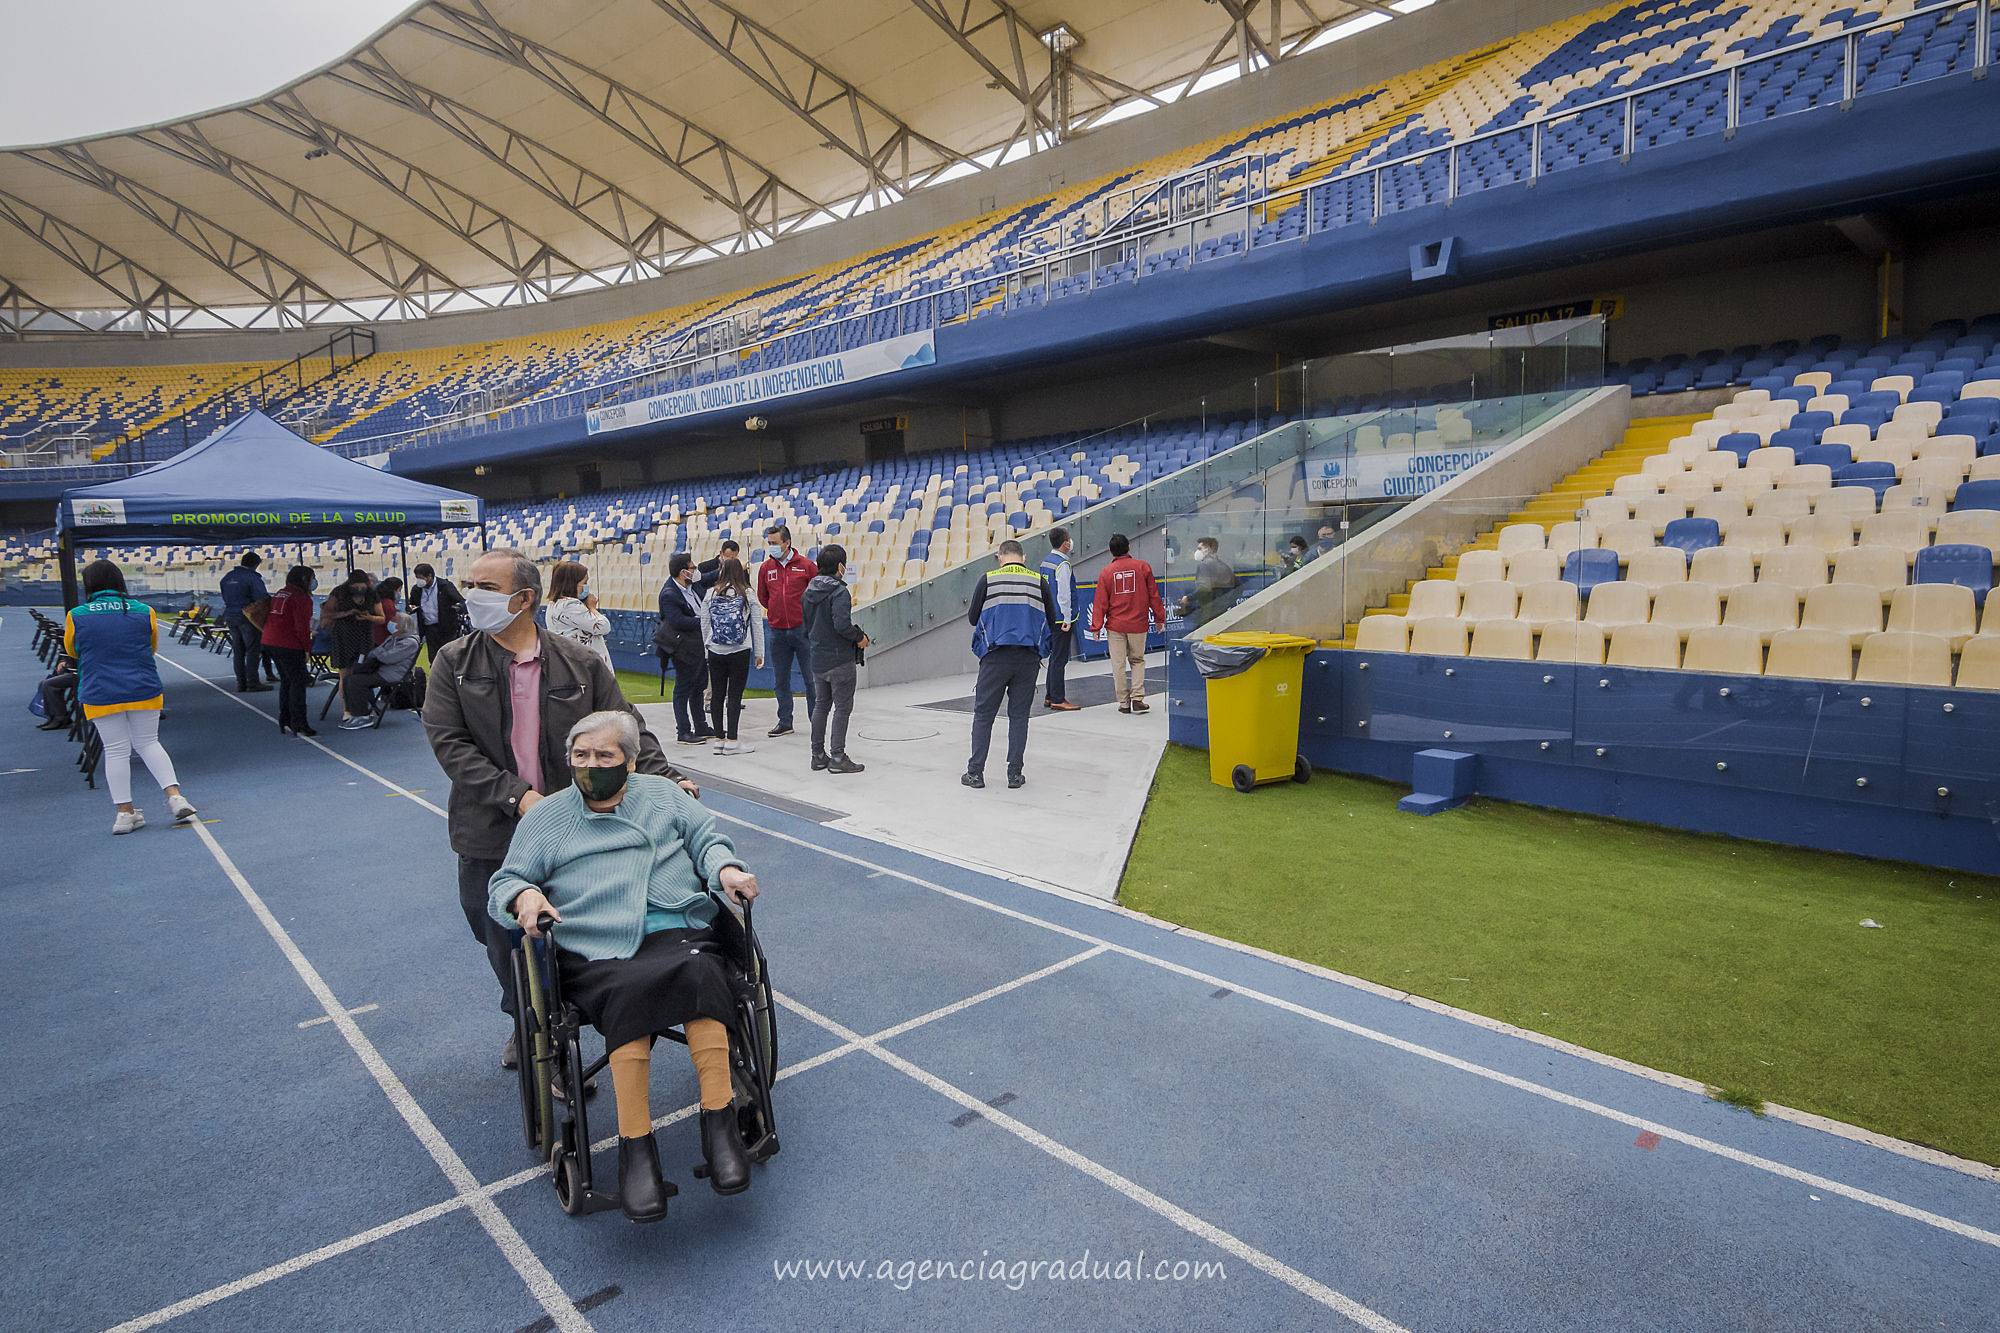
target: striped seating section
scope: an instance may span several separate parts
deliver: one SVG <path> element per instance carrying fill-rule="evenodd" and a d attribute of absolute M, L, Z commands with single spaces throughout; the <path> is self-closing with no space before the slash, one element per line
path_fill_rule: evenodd
<path fill-rule="evenodd" d="M 88 437 L 93 458 L 112 455 L 118 436 L 152 428 L 177 414 L 196 409 L 277 363 L 221 363 L 170 366 L 15 370 L 0 371 L 0 449 L 17 452 L 38 435 L 73 434 Z M 0 467 L 12 461 L 0 453 Z"/>
<path fill-rule="evenodd" d="M 977 219 L 751 290 L 630 319 L 470 345 L 375 355 L 310 391 L 290 415 L 316 439 L 366 452 L 368 441 L 392 437 L 465 412 L 566 389 L 606 390 L 645 371 L 688 330 L 713 320 L 731 321 L 751 351 L 685 379 L 687 385 L 797 361 L 833 350 L 826 320 L 864 314 L 868 339 L 1062 299 L 1099 285 L 1176 270 L 1242 252 L 1240 233 L 1158 250 L 1008 294 L 1001 276 L 1025 258 L 1159 217 L 1163 203 L 1143 187 L 1204 166 L 1218 167 L 1212 202 L 1255 204 L 1251 240 L 1260 243 L 1302 235 L 1309 211 L 1322 228 L 1366 221 L 1375 206 L 1376 178 L 1364 168 L 1629 91 L 1791 48 L 1916 8 L 1912 0 L 1883 0 L 1867 8 L 1831 0 L 1652 0 L 1609 5 L 1279 117 Z M 68 371 L 0 376 L 0 430 L 83 415 L 96 418 L 110 435 L 157 422 L 245 368 L 218 366 L 108 372 Z M 1970 56 L 1970 5 L 1867 34 L 1860 46 L 1859 93 L 1958 69 Z M 1846 91 L 1835 53 L 1804 51 L 1752 67 L 1737 117 L 1754 119 L 1822 105 Z M 1688 89 L 1664 92 L 1641 105 L 1633 133 L 1642 145 L 1722 131 L 1727 115 L 1723 74 Z M 1670 364 L 1625 367 L 1636 391 L 1743 382 L 1802 351 L 1748 347 Z M 1543 149 L 1552 170 L 1623 153 L 1624 119 L 1614 109 L 1554 123 Z M 1532 149 L 1526 134 L 1484 142 L 1461 157 L 1460 189 L 1480 189 L 1521 179 Z M 1442 154 L 1383 173 L 1380 207 L 1390 211 L 1438 202 L 1451 171 Z M 940 308 L 897 303 L 967 285 Z"/>
<path fill-rule="evenodd" d="M 594 589 L 607 609 L 651 611 L 670 555 L 685 550 L 705 560 L 733 537 L 753 564 L 762 558 L 762 532 L 772 522 L 785 522 L 809 556 L 830 541 L 847 548 L 859 603 L 871 602 L 946 569 L 985 556 L 1003 539 L 1044 530 L 1102 500 L 1173 474 L 1289 420 L 1283 413 L 1259 417 L 1154 422 L 1108 430 L 1085 438 L 1046 436 L 1004 442 L 988 450 L 922 455 L 864 467 L 721 476 L 595 493 L 567 501 L 489 503 L 486 516 L 490 544 L 518 546 L 543 565 L 574 557 L 591 566 Z M 134 570 L 134 591 L 211 592 L 235 556 L 220 548 L 160 546 L 132 547 L 115 556 Z M 409 560 L 429 560 L 447 577 L 460 576 L 481 548 L 476 529 L 409 538 Z M 59 578 L 52 535 L 0 537 L 0 564 L 20 578 Z M 272 562 L 300 559 L 325 572 L 344 569 L 348 548 L 344 540 L 279 546 Z M 356 562 L 377 572 L 395 569 L 400 555 L 394 539 L 356 539 Z"/>
<path fill-rule="evenodd" d="M 1350 627 L 1344 645 L 1374 651 L 1523 658 L 1746 674 L 2000 688 L 2000 618 L 1985 609 L 2000 547 L 2000 379 L 1951 383 L 1952 392 L 1923 396 L 1918 376 L 1877 373 L 1855 400 L 1833 391 L 1832 370 L 1795 370 L 1777 389 L 1744 389 L 1710 415 L 1636 419 L 1619 444 Z M 1978 336 L 1955 324 L 1919 342 Z"/>

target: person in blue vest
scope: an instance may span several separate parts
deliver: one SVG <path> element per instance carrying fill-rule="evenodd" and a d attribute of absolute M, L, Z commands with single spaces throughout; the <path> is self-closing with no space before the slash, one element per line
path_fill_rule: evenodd
<path fill-rule="evenodd" d="M 121 568 L 110 560 L 98 559 L 85 567 L 81 575 L 83 602 L 66 615 L 64 649 L 77 662 L 77 700 L 100 736 L 107 787 L 117 809 L 112 833 L 120 836 L 145 827 L 145 819 L 132 802 L 130 760 L 135 751 L 164 791 L 175 821 L 186 821 L 198 811 L 181 793 L 171 758 L 157 738 L 164 693 L 155 660 L 158 638 L 157 620 L 149 605 L 129 599 Z"/>
<path fill-rule="evenodd" d="M 1048 656 L 1044 706 L 1051 711 L 1077 711 L 1079 706 L 1067 701 L 1065 673 L 1072 646 L 1072 635 L 1076 618 L 1076 597 L 1074 572 L 1070 560 L 1074 540 L 1065 528 L 1058 527 L 1049 533 L 1050 552 L 1040 565 L 1040 574 L 1050 589 L 1056 610 Z"/>
<path fill-rule="evenodd" d="M 1008 706 L 1009 724 L 1007 763 L 1009 788 L 1024 786 L 1023 766 L 1033 694 L 1043 658 L 1048 654 L 1058 613 L 1050 582 L 1024 564 L 1024 550 L 1018 541 L 1006 540 L 998 548 L 999 567 L 985 575 L 975 587 L 967 616 L 974 629 L 972 646 L 980 661 L 972 729 L 972 752 L 961 784 L 976 789 L 985 787 L 983 771 L 989 748 L 992 728 L 1004 695 Z"/>
<path fill-rule="evenodd" d="M 261 655 L 261 627 L 269 612 L 270 594 L 258 570 L 262 559 L 256 551 L 243 554 L 239 564 L 222 577 L 219 587 L 224 606 L 223 620 L 231 635 L 232 657 L 238 692 L 263 692 L 273 687 L 258 680 L 258 665 Z"/>

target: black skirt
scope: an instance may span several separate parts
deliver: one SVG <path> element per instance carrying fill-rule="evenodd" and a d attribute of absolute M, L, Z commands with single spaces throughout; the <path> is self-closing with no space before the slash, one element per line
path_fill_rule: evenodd
<path fill-rule="evenodd" d="M 647 934 L 631 958 L 591 960 L 564 949 L 556 951 L 564 997 L 601 1033 L 607 1051 L 697 1018 L 711 1018 L 733 1027 L 737 1013 L 737 997 L 731 980 L 733 973 L 711 929 L 668 929 Z"/>

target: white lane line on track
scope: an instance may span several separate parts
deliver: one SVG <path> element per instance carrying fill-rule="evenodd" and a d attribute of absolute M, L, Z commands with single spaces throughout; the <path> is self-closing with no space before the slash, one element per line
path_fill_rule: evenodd
<path fill-rule="evenodd" d="M 448 817 L 445 810 L 392 780 L 361 765 L 312 737 L 296 737 L 301 741 L 442 818 Z M 275 721 L 275 716 L 258 707 L 210 679 L 195 672 L 167 656 L 156 652 L 157 658 L 250 711 L 267 720 Z"/>
<path fill-rule="evenodd" d="M 1487 1067 L 1233 983 L 1226 980 L 969 894 L 721 812 L 712 810 L 714 817 L 865 870 L 880 871 L 916 886 L 993 913 L 1029 924 L 1218 987 L 1226 986 L 1242 996 L 1354 1035 L 1601 1118 L 1655 1133 L 1686 1146 L 1987 1245 L 2000 1248 L 1999 1233 L 1814 1174 Z M 336 758 L 397 791 L 404 791 L 390 780 L 336 754 Z M 441 815 L 445 812 L 413 795 L 409 798 Z M 197 679 L 233 698 L 213 682 L 197 675 Z"/>
<path fill-rule="evenodd" d="M 1214 987 L 1226 987 L 1241 996 L 1333 1028 L 1562 1105 L 1661 1136 L 1724 1159 L 1855 1201 L 1999 1249 L 2000 1234 L 1744 1151 L 1521 1078 L 1243 986 L 1235 982 L 1070 928 L 835 850 L 714 810 L 713 817 L 859 867 L 887 870 L 899 879 L 964 903 L 1075 939 Z"/>
<path fill-rule="evenodd" d="M 418 1140 L 542 1307 L 564 1333 L 592 1333 L 592 1328 L 501 1210 L 481 1188 L 477 1179 L 402 1083 L 302 951 L 205 826 L 195 824 L 197 834 L 309 990 Z"/>
<path fill-rule="evenodd" d="M 783 995 L 779 1002 L 806 1020 L 862 1050 L 942 1096 L 957 1103 L 1037 1149 L 1092 1178 L 1184 1230 L 1247 1263 L 1372 1333 L 1408 1333 L 1402 1326 L 1161 1197 L 1116 1172 L 1084 1156 L 883 1047 L 873 1038 L 865 1037 Z"/>
<path fill-rule="evenodd" d="M 467 1207 L 472 1196 L 459 1194 L 362 1232 L 218 1286 L 117 1326 L 108 1333 L 140 1333 L 183 1315 L 279 1279 Z M 965 999 L 872 1034 L 869 1040 L 882 1041 L 957 1013 L 983 1001 L 1013 991 L 1106 952 L 1101 948 L 1093 948 Z M 799 1075 L 864 1048 L 859 1043 L 849 1041 L 779 1070 L 776 1082 Z M 489 1197 L 548 1176 L 547 1165 L 528 1168 L 481 1187 L 476 1193 Z M 656 1130 L 692 1117 L 699 1109 L 698 1101 L 654 1119 Z M 615 1134 L 593 1145 L 593 1151 L 605 1150 L 615 1143 Z"/>
<path fill-rule="evenodd" d="M 303 1021 L 297 1024 L 297 1028 L 304 1029 L 331 1022 L 330 1016 L 323 1016 Z M 379 1004 L 370 1004 L 352 1008 L 346 1011 L 351 1015 L 359 1015 L 378 1010 Z"/>

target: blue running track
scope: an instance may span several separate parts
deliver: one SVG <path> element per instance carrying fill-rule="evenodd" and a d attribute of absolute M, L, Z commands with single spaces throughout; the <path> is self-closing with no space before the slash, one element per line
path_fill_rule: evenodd
<path fill-rule="evenodd" d="M 134 788 L 152 826 L 114 840 L 109 799 L 75 775 L 72 745 L 19 710 L 39 675 L 23 611 L 0 612 L 0 696 L 14 700 L 0 773 L 9 962 L 0 971 L 9 1131 L 0 1145 L 6 1218 L 0 1326 L 29 1330 L 450 1330 L 1298 1328 L 1467 1333 L 1519 1330 L 1989 1330 L 2000 1328 L 2000 1182 L 1797 1124 L 1753 1118 L 1668 1083 L 1118 913 L 1040 894 L 720 794 L 707 797 L 766 887 L 758 920 L 781 996 L 780 1152 L 741 1197 L 719 1198 L 689 1175 L 698 1151 L 692 1066 L 664 1052 L 653 1079 L 663 1163 L 682 1190 L 662 1225 L 564 1216 L 522 1135 L 493 982 L 459 912 L 442 817 L 443 783 L 413 715 L 393 714 L 380 731 L 281 738 L 271 695 L 236 696 L 226 659 L 168 644 L 163 739 L 204 822 L 175 828 L 141 767 Z M 614 1133 L 608 1088 L 594 1105 L 598 1135 Z"/>

